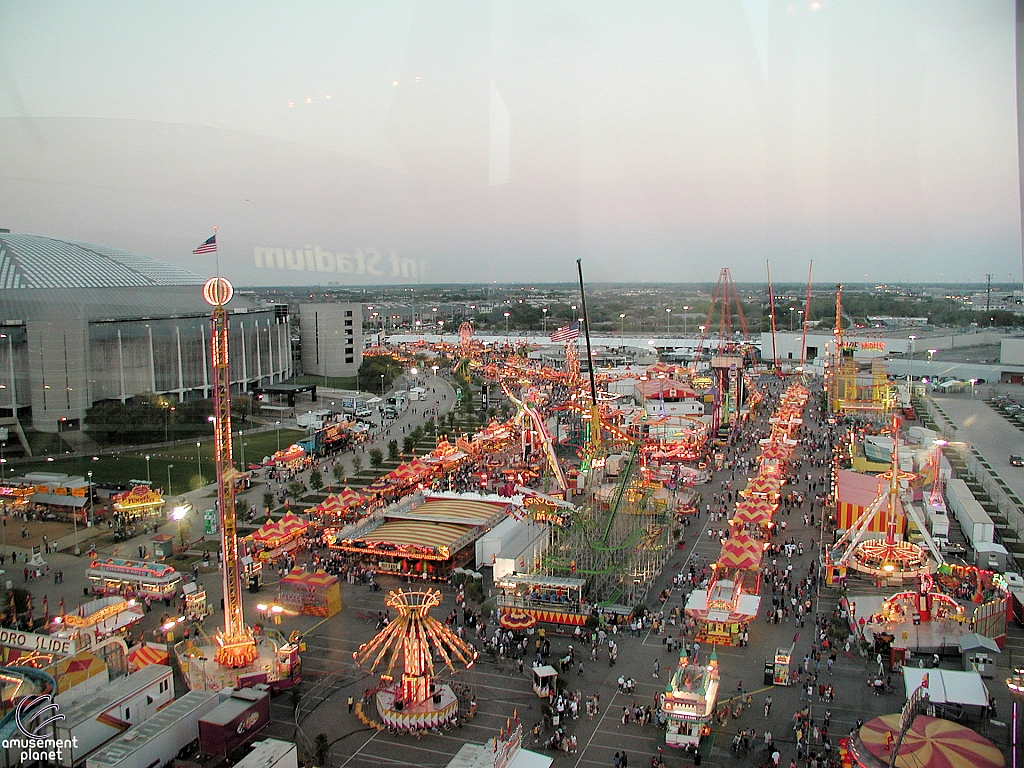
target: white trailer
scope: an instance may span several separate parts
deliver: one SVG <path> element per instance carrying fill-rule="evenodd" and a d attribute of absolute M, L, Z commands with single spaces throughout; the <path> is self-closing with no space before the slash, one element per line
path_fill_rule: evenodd
<path fill-rule="evenodd" d="M 234 768 L 298 768 L 296 744 L 269 738 L 259 742 L 254 743 L 252 751 L 244 758 L 236 764 Z"/>
<path fill-rule="evenodd" d="M 948 507 L 955 515 L 962 529 L 964 534 L 972 548 L 980 543 L 985 544 L 994 542 L 994 524 L 989 516 L 977 501 L 964 481 L 954 477 L 946 483 L 946 495 Z"/>
<path fill-rule="evenodd" d="M 87 768 L 162 768 L 173 760 L 181 749 L 199 738 L 199 719 L 214 709 L 220 702 L 217 691 L 192 691 L 167 706 L 143 724 L 128 731 L 88 758 L 86 762 Z"/>
<path fill-rule="evenodd" d="M 949 536 L 949 518 L 944 509 L 929 508 L 928 513 L 929 529 L 933 539 L 938 546 L 942 547 L 948 544 Z"/>
<path fill-rule="evenodd" d="M 57 723 L 55 738 L 73 744 L 72 748 L 60 752 L 59 764 L 65 768 L 79 765 L 93 752 L 134 726 L 140 725 L 156 714 L 160 708 L 172 701 L 174 695 L 172 670 L 169 666 L 151 664 L 130 675 L 108 684 L 87 697 L 62 710 L 65 719 Z"/>

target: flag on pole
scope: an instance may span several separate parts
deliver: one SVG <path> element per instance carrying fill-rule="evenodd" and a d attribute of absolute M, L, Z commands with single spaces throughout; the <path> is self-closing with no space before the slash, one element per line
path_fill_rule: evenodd
<path fill-rule="evenodd" d="M 550 339 L 552 342 L 563 343 L 575 340 L 580 336 L 580 324 L 578 320 L 574 321 L 564 326 L 557 329 L 551 334 Z"/>
<path fill-rule="evenodd" d="M 217 251 L 216 234 L 214 234 L 192 252 L 193 254 L 198 255 L 210 253 L 214 253 Z"/>

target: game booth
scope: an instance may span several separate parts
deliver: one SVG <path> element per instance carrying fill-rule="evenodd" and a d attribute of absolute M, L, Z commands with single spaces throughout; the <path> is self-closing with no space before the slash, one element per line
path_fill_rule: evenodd
<path fill-rule="evenodd" d="M 290 553 L 299 546 L 301 537 L 305 534 L 310 527 L 310 523 L 291 513 L 286 513 L 279 521 L 269 520 L 247 538 L 251 543 L 257 558 L 263 561 L 271 561 L 283 554 Z"/>
<path fill-rule="evenodd" d="M 278 593 L 277 602 L 284 608 L 292 612 L 328 618 L 341 611 L 340 579 L 321 570 L 310 574 L 297 567 L 283 577 L 278 584 Z"/>
<path fill-rule="evenodd" d="M 169 666 L 169 653 L 166 645 L 155 643 L 143 643 L 130 651 L 128 657 L 129 670 L 132 674 L 146 666 L 154 664 Z"/>
<path fill-rule="evenodd" d="M 53 617 L 50 631 L 51 635 L 72 640 L 76 648 L 83 650 L 89 648 L 105 638 L 116 635 L 125 636 L 137 624 L 143 620 L 145 613 L 143 606 L 137 600 L 116 596 L 109 596 L 89 601 L 81 605 L 76 612 Z"/>

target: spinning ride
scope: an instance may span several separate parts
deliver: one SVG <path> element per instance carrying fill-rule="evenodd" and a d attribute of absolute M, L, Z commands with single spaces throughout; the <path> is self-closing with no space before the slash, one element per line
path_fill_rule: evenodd
<path fill-rule="evenodd" d="M 892 423 L 893 446 L 890 470 L 878 477 L 889 481 L 887 492 L 879 494 L 875 501 L 865 509 L 858 519 L 836 544 L 830 554 L 831 565 L 843 570 L 849 568 L 883 579 L 910 580 L 927 573 L 933 573 L 944 560 L 930 536 L 927 527 L 909 505 L 903 505 L 900 500 L 899 482 L 913 480 L 914 474 L 899 471 L 899 459 L 898 420 L 894 417 Z M 910 515 L 923 533 L 928 549 L 898 538 L 903 527 L 906 514 Z M 886 533 L 883 539 L 864 539 L 865 535 L 875 515 L 884 508 L 886 515 Z"/>
<path fill-rule="evenodd" d="M 433 654 L 437 654 L 451 671 L 455 672 L 455 659 L 469 669 L 479 655 L 473 648 L 440 622 L 430 616 L 429 611 L 440 604 L 441 592 L 429 589 L 406 592 L 400 589 L 388 593 L 385 603 L 387 607 L 395 609 L 399 615 L 370 641 L 360 646 L 352 655 L 358 665 L 369 664 L 368 671 L 372 672 L 386 660 L 386 666 L 376 693 L 377 710 L 384 725 L 401 730 L 417 730 L 435 728 L 452 721 L 458 716 L 458 699 L 451 686 L 437 681 L 434 675 Z M 392 674 L 401 659 L 402 675 L 396 680 Z"/>

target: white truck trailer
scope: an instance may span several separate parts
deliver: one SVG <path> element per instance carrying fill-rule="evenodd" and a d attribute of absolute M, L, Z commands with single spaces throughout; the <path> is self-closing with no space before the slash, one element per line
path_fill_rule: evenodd
<path fill-rule="evenodd" d="M 217 691 L 192 691 L 167 706 L 140 726 L 131 729 L 88 758 L 86 762 L 87 768 L 163 768 L 175 758 L 181 749 L 199 738 L 199 720 L 221 703 Z"/>
<path fill-rule="evenodd" d="M 994 524 L 989 516 L 975 498 L 963 479 L 953 478 L 946 483 L 946 496 L 948 508 L 954 513 L 971 547 L 975 548 L 977 544 L 988 544 L 994 541 Z"/>

